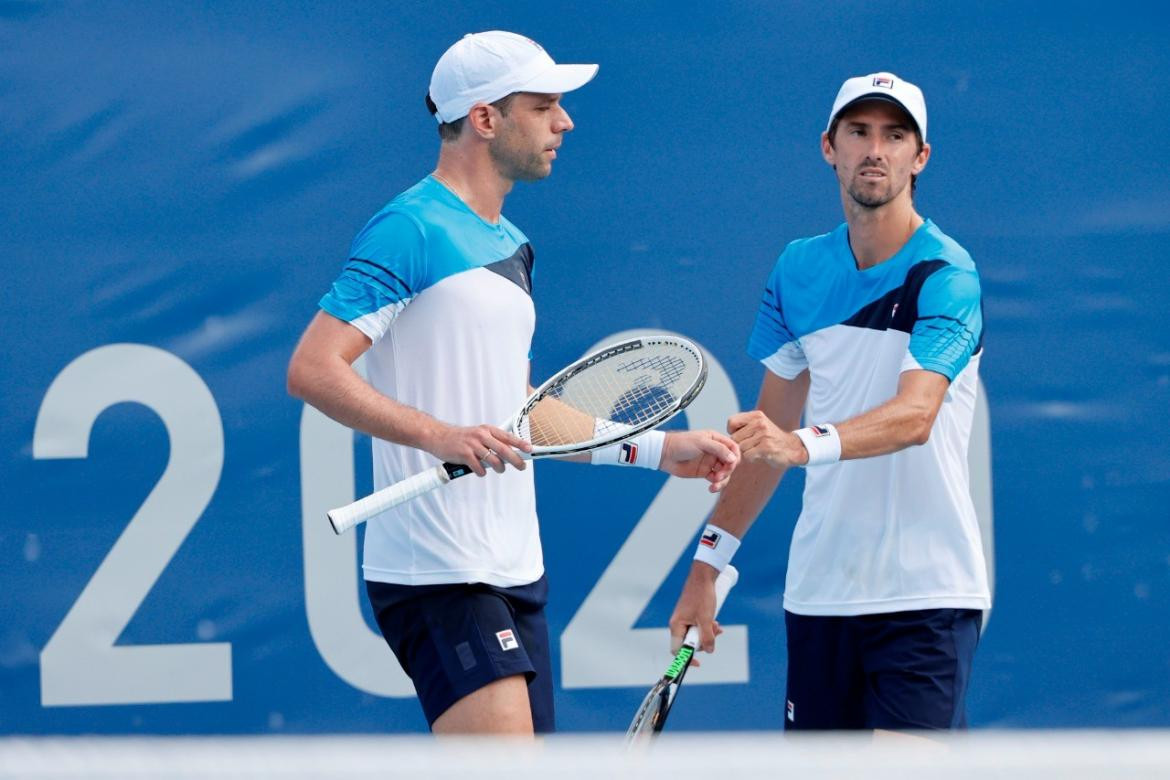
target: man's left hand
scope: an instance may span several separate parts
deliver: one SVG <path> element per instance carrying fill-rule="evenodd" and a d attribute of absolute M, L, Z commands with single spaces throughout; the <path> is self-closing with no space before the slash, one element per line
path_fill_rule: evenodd
<path fill-rule="evenodd" d="M 701 477 L 708 480 L 710 492 L 718 492 L 726 485 L 740 457 L 739 447 L 733 439 L 711 430 L 695 431 L 673 431 L 666 434 L 659 468 L 674 476 L 689 478 Z"/>

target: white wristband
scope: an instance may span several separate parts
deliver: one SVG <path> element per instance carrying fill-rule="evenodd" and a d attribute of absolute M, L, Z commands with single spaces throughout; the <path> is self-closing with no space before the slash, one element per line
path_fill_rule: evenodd
<path fill-rule="evenodd" d="M 591 463 L 595 465 L 613 465 L 636 466 L 652 469 L 658 469 L 661 462 L 665 438 L 664 432 L 652 430 L 628 440 L 594 450 L 591 455 Z"/>
<path fill-rule="evenodd" d="M 714 525 L 707 524 L 701 536 L 693 558 L 711 566 L 720 572 L 728 565 L 740 545 L 740 540 L 728 532 Z"/>
<path fill-rule="evenodd" d="M 840 461 L 841 451 L 841 441 L 837 430 L 833 425 L 825 423 L 802 428 L 793 432 L 803 443 L 809 455 L 807 466 L 812 466 L 835 463 Z"/>

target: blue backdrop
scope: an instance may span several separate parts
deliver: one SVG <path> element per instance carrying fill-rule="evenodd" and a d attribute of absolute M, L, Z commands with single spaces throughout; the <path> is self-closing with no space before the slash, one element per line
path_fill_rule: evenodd
<path fill-rule="evenodd" d="M 1142 5 L 776 2 L 710 3 L 39 3 L 8 0 L 0 4 L 0 259 L 6 303 L 0 311 L 0 733 L 232 733 L 421 731 L 425 722 L 359 598 L 355 536 L 332 537 L 321 511 L 368 489 L 368 445 L 285 396 L 285 362 L 360 225 L 386 201 L 432 168 L 438 140 L 422 100 L 435 58 L 464 32 L 501 27 L 534 36 L 560 61 L 601 63 L 599 78 L 564 101 L 576 121 L 549 180 L 515 189 L 505 209 L 536 247 L 538 322 L 533 373 L 539 379 L 613 333 L 633 329 L 675 330 L 699 340 L 714 361 L 711 385 L 688 415 L 690 425 L 714 425 L 753 402 L 763 371 L 744 352 L 761 287 L 785 242 L 833 228 L 841 219 L 835 183 L 819 155 L 818 136 L 843 78 L 885 68 L 921 84 L 928 99 L 933 157 L 919 184 L 918 208 L 971 250 L 983 277 L 987 327 L 982 375 L 987 398 L 971 460 L 985 531 L 994 526 L 995 603 L 977 660 L 968 709 L 974 726 L 1170 726 L 1170 459 L 1167 241 L 1170 198 L 1162 152 L 1170 68 L 1164 7 Z M 537 475 L 548 569 L 559 719 L 563 730 L 621 730 L 665 658 L 663 631 L 707 506 L 703 491 L 648 473 L 541 463 Z M 785 660 L 780 594 L 800 483 L 786 481 L 736 560 L 744 575 L 722 618 L 730 630 L 672 718 L 678 728 L 779 729 Z"/>

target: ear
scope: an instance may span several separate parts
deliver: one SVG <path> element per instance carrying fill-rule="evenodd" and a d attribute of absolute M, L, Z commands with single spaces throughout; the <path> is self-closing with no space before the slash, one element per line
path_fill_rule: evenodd
<path fill-rule="evenodd" d="M 470 110 L 467 117 L 467 122 L 473 132 L 482 138 L 487 139 L 494 138 L 498 131 L 501 116 L 498 111 L 488 104 L 484 103 L 476 103 Z"/>
<path fill-rule="evenodd" d="M 916 157 L 914 166 L 911 172 L 915 175 L 919 174 L 925 168 L 931 153 L 931 148 L 929 144 L 924 143 L 922 150 Z"/>
<path fill-rule="evenodd" d="M 826 162 L 835 169 L 835 151 L 831 143 L 827 132 L 823 132 L 821 138 L 822 155 Z"/>

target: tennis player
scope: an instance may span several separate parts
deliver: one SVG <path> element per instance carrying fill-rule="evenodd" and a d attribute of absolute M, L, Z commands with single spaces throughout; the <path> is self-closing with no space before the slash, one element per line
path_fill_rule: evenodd
<path fill-rule="evenodd" d="M 435 65 L 426 102 L 437 121 L 441 141 L 437 168 L 378 212 L 353 240 L 349 259 L 296 348 L 288 370 L 289 391 L 340 422 L 373 436 L 374 487 L 380 488 L 443 461 L 465 464 L 482 477 L 489 468 L 500 473 L 484 480 L 456 480 L 447 489 L 422 496 L 367 524 L 362 563 L 368 594 L 384 636 L 415 685 L 426 719 L 435 733 L 529 734 L 554 730 L 550 653 L 544 609 L 547 593 L 531 473 L 513 449 L 530 450 L 529 443 L 493 425 L 510 416 L 529 394 L 529 358 L 535 318 L 531 295 L 534 253 L 526 236 L 500 213 L 513 183 L 548 177 L 566 134 L 574 127 L 560 97 L 592 80 L 598 65 L 558 65 L 535 41 L 509 32 L 491 31 L 466 36 L 447 50 Z M 710 431 L 641 434 L 630 446 L 615 445 L 592 454 L 592 462 L 662 468 L 675 476 L 706 477 L 713 491 L 722 488 L 736 462 L 739 449 L 729 437 Z M 368 384 L 350 365 L 365 353 Z"/>
<path fill-rule="evenodd" d="M 756 410 L 731 417 L 728 426 L 745 459 L 718 501 L 670 623 L 673 636 L 681 637 L 687 625 L 699 625 L 703 649 L 714 649 L 712 584 L 790 466 L 806 468 L 802 509 L 791 542 L 784 599 L 789 657 L 785 724 L 788 729 L 866 729 L 904 731 L 964 727 L 965 698 L 983 610 L 991 604 L 981 540 L 970 492 L 966 459 L 974 409 L 983 330 L 980 281 L 969 253 L 914 209 L 914 184 L 930 158 L 925 100 L 919 88 L 888 72 L 847 79 L 835 99 L 821 143 L 823 157 L 836 173 L 846 222 L 827 234 L 791 242 L 780 256 L 766 285 L 747 351 L 767 367 Z"/>

